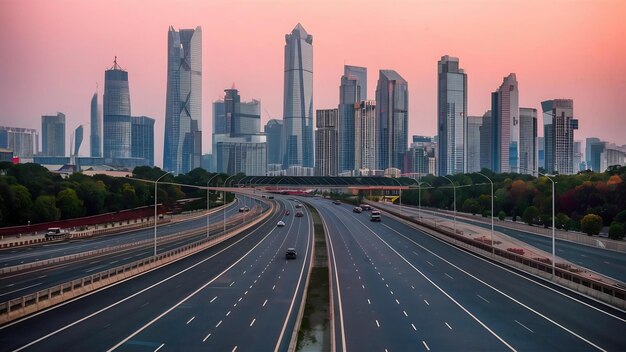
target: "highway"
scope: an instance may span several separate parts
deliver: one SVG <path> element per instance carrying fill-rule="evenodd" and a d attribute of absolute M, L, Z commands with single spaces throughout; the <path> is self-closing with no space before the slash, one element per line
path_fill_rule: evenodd
<path fill-rule="evenodd" d="M 200 350 L 286 350 L 300 305 L 311 256 L 312 236 L 311 221 L 308 214 L 300 218 L 294 218 L 293 202 L 277 201 L 291 210 L 291 216 L 284 216 L 284 206 L 279 207 L 278 211 L 261 224 L 213 247 L 160 268 L 89 294 L 0 328 L 0 344 L 2 350 L 80 351 L 93 350 L 143 351 Z M 287 247 L 295 247 L 299 254 L 297 259 L 287 261 L 284 256 Z M 276 227 L 277 220 L 284 220 L 288 226 Z"/>
<path fill-rule="evenodd" d="M 133 246 L 117 251 L 107 252 L 101 255 L 89 256 L 76 260 L 58 263 L 14 273 L 8 273 L 0 276 L 0 301 L 6 301 L 75 279 L 81 278 L 94 273 L 126 264 L 153 255 L 154 250 L 151 244 L 140 246 Z M 167 230 L 158 231 L 162 238 L 172 236 L 171 240 L 157 247 L 158 254 L 199 240 L 205 237 L 205 233 L 177 238 L 178 234 L 172 231 L 189 231 L 194 229 L 206 227 L 206 216 L 197 219 L 179 222 L 168 226 Z M 103 248 L 114 245 L 145 239 L 144 229 L 120 235 L 98 237 L 54 244 L 53 247 L 66 246 L 71 247 L 67 250 L 75 252 L 85 248 Z M 226 210 L 227 218 L 238 213 L 238 202 Z M 218 212 L 210 215 L 211 219 L 215 223 L 223 221 L 223 212 Z M 44 252 L 51 247 L 38 246 L 31 250 L 24 252 L 31 254 L 40 251 Z M 61 251 L 51 251 L 44 255 L 51 255 L 61 253 Z M 121 235 L 123 239 L 113 239 Z M 153 231 L 149 237 L 153 236 Z"/>
<path fill-rule="evenodd" d="M 626 255 L 622 253 L 572 242 L 556 239 L 556 255 L 578 265 L 585 267 L 599 273 L 626 283 Z M 495 225 L 494 230 L 498 231 L 529 244 L 548 253 L 552 253 L 552 239 L 545 236 L 517 230 Z M 457 217 L 457 221 L 463 222 L 482 227 L 486 229 L 490 229 L 491 225 L 461 217 Z M 417 208 L 404 206 L 401 208 L 412 216 L 417 216 L 419 213 Z M 436 211 L 435 215 L 451 220 L 454 216 Z M 422 216 L 428 215 L 433 216 L 432 210 L 422 210 Z"/>
<path fill-rule="evenodd" d="M 622 331 L 626 331 L 626 314 L 585 297 L 483 259 L 429 236 L 414 228 L 383 215 L 383 223 L 371 223 L 366 212 L 359 214 L 352 213 L 350 206 L 334 205 L 328 200 L 313 199 L 313 203 L 320 211 L 329 231 L 331 255 L 329 259 L 333 272 L 335 324 L 335 334 L 338 350 L 359 351 L 499 350 L 566 351 L 623 350 L 626 342 Z"/>

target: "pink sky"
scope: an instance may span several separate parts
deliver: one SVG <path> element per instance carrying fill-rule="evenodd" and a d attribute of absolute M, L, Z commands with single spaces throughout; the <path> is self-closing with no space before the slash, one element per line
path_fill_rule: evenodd
<path fill-rule="evenodd" d="M 368 67 L 368 97 L 373 99 L 379 69 L 394 69 L 408 81 L 410 97 L 409 134 L 434 135 L 436 126 L 436 62 L 444 54 L 457 56 L 468 75 L 468 108 L 470 115 L 482 115 L 490 106 L 490 93 L 500 85 L 504 76 L 515 71 L 519 82 L 520 106 L 540 109 L 540 101 L 555 98 L 572 98 L 580 127 L 575 139 L 595 136 L 621 144 L 626 144 L 624 102 L 626 98 L 626 0 L 555 1 L 543 0 L 504 1 L 498 0 L 468 1 L 303 1 L 285 0 L 263 1 L 154 1 L 3 0 L 0 5 L 0 125 L 41 129 L 40 116 L 61 111 L 67 115 L 68 132 L 80 124 L 85 124 L 86 134 L 81 154 L 88 155 L 89 102 L 98 82 L 102 91 L 104 73 L 116 55 L 120 65 L 129 72 L 132 114 L 150 116 L 156 120 L 155 135 L 155 163 L 161 166 L 166 87 L 166 52 L 168 27 L 191 28 L 201 25 L 203 33 L 203 150 L 209 152 L 213 101 L 222 97 L 224 89 L 235 84 L 244 100 L 259 99 L 262 103 L 262 123 L 282 115 L 284 37 L 299 21 L 314 38 L 314 109 L 333 108 L 338 104 L 338 88 L 344 63 Z"/>

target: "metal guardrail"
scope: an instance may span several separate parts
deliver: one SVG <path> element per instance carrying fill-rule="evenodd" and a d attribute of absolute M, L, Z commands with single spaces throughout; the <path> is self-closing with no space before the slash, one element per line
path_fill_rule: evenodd
<path fill-rule="evenodd" d="M 437 237 L 474 252 L 478 249 L 483 251 L 479 254 L 510 265 L 522 270 L 542 277 L 615 306 L 622 308 L 626 308 L 626 288 L 618 284 L 610 284 L 589 278 L 578 274 L 569 270 L 567 266 L 560 267 L 557 265 L 554 275 L 552 275 L 552 265 L 551 261 L 542 261 L 531 259 L 515 253 L 497 248 L 492 248 L 492 245 L 479 240 L 460 235 L 445 229 L 426 222 L 417 220 L 412 217 L 401 214 L 392 209 L 385 207 L 384 211 L 396 217 L 404 220 L 427 228 L 438 234 L 445 235 Z M 376 206 L 375 203 L 369 202 L 370 205 Z M 496 256 L 492 257 L 492 250 Z"/>
<path fill-rule="evenodd" d="M 207 238 L 146 258 L 57 285 L 24 296 L 0 303 L 0 325 L 10 321 L 86 293 L 114 283 L 195 253 L 228 239 L 238 233 L 259 223 L 271 215 L 275 204 L 271 202 L 268 211 L 262 211 L 261 207 L 251 209 L 248 215 L 261 215 L 249 222 L 244 222 L 240 220 L 220 236 Z"/>

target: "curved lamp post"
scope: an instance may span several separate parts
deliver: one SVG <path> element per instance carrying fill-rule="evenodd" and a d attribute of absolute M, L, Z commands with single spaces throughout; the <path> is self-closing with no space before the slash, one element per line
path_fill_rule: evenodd
<path fill-rule="evenodd" d="M 209 238 L 209 231 L 210 222 L 209 217 L 210 219 L 210 213 L 209 215 L 210 208 L 209 185 L 212 179 L 219 175 L 217 172 L 216 174 L 211 177 L 207 182 L 207 225 L 206 223 L 207 231 L 207 238 Z"/>
<path fill-rule="evenodd" d="M 154 255 L 156 258 L 157 252 L 157 225 L 158 221 L 157 208 L 157 189 L 158 181 L 159 181 L 164 177 L 169 174 L 171 174 L 171 172 L 166 172 L 157 179 L 154 183 L 154 196 L 155 200 L 154 211 L 154 219 L 155 223 L 154 224 Z"/>
<path fill-rule="evenodd" d="M 453 220 L 454 228 L 454 232 L 456 236 L 456 187 L 451 179 L 446 176 L 440 176 L 448 180 L 451 184 L 453 188 L 453 199 L 454 221 Z"/>
<path fill-rule="evenodd" d="M 476 172 L 476 174 L 480 175 L 488 179 L 491 185 L 491 239 L 492 255 L 495 255 L 494 238 L 494 185 L 492 180 L 487 176 L 479 172 Z"/>
<path fill-rule="evenodd" d="M 426 184 L 431 187 L 433 186 L 429 183 L 424 181 L 422 182 L 418 182 L 418 217 L 420 220 L 421 222 L 421 186 L 422 184 Z"/>

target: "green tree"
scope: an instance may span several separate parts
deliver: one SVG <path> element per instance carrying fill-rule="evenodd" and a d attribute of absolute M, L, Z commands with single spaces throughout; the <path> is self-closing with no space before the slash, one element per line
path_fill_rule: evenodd
<path fill-rule="evenodd" d="M 12 222 L 16 224 L 25 224 L 31 220 L 31 209 L 33 204 L 30 193 L 26 187 L 22 185 L 18 184 L 13 184 L 11 188 L 13 192 L 13 201 L 11 205 L 13 210 L 11 213 L 12 218 Z"/>
<path fill-rule="evenodd" d="M 56 201 L 54 196 L 42 195 L 37 197 L 34 203 L 33 208 L 34 217 L 37 222 L 46 222 L 59 220 L 61 213 L 60 209 L 56 205 Z"/>
<path fill-rule="evenodd" d="M 570 229 L 570 222 L 571 220 L 566 214 L 562 213 L 558 213 L 556 217 L 555 222 L 555 226 L 558 228 L 563 229 L 567 231 Z"/>
<path fill-rule="evenodd" d="M 138 204 L 138 199 L 133 186 L 128 183 L 124 183 L 122 187 L 122 193 L 124 201 L 124 207 L 128 209 L 136 207 Z"/>
<path fill-rule="evenodd" d="M 504 211 L 500 211 L 498 214 L 498 218 L 501 220 L 505 220 L 506 216 L 506 213 Z"/>
<path fill-rule="evenodd" d="M 625 234 L 625 231 L 624 224 L 619 222 L 613 221 L 610 226 L 609 231 L 609 238 L 618 240 L 624 238 Z"/>
<path fill-rule="evenodd" d="M 479 212 L 480 212 L 480 207 L 478 201 L 472 198 L 469 198 L 464 201 L 462 208 L 464 212 L 466 212 L 470 213 L 474 215 Z"/>
<path fill-rule="evenodd" d="M 61 212 L 61 219 L 67 219 L 79 217 L 84 216 L 84 210 L 83 201 L 78 198 L 76 191 L 70 188 L 68 188 L 58 193 L 57 198 L 57 205 Z"/>
<path fill-rule="evenodd" d="M 535 220 L 539 215 L 539 211 L 537 207 L 533 206 L 528 206 L 523 213 L 522 218 L 525 223 L 529 225 L 533 225 L 535 221 Z"/>
<path fill-rule="evenodd" d="M 581 230 L 591 236 L 594 235 L 598 235 L 601 230 L 603 226 L 602 218 L 600 216 L 593 214 L 587 214 L 582 218 L 581 223 Z"/>

